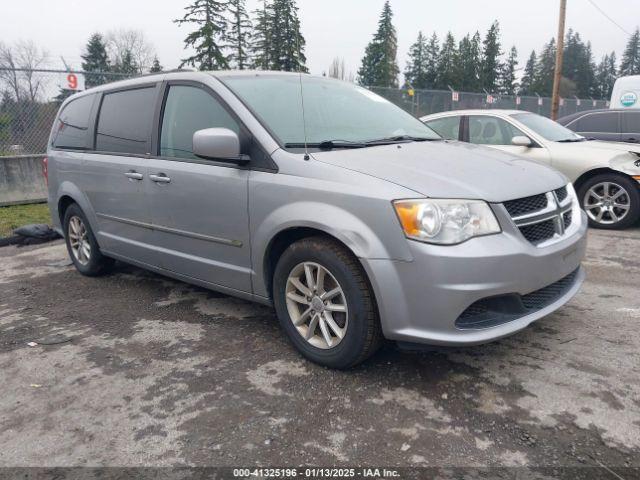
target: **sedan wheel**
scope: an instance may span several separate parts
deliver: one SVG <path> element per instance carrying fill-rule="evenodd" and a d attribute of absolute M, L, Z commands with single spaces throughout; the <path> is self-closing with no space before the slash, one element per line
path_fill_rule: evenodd
<path fill-rule="evenodd" d="M 290 318 L 300 335 L 310 344 L 321 349 L 330 349 L 336 347 L 346 335 L 349 317 L 347 303 L 343 289 L 328 269 L 317 263 L 311 262 L 304 262 L 295 266 L 288 276 L 286 287 L 286 303 Z"/>
<path fill-rule="evenodd" d="M 630 195 L 624 187 L 614 182 L 600 182 L 588 189 L 583 200 L 584 209 L 591 220 L 602 225 L 613 225 L 623 220 L 628 215 L 631 208 L 631 202 Z"/>
<path fill-rule="evenodd" d="M 630 227 L 640 218 L 640 189 L 638 183 L 625 175 L 614 173 L 605 173 L 590 178 L 580 184 L 578 195 L 582 207 L 586 212 L 590 227 L 605 229 L 622 229 Z"/>

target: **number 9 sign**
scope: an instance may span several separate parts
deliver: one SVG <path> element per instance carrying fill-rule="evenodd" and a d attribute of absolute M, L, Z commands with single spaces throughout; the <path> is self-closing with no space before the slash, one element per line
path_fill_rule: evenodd
<path fill-rule="evenodd" d="M 71 73 L 67 75 L 67 84 L 69 89 L 72 90 L 76 90 L 78 86 L 78 79 L 76 75 L 76 74 Z"/>
<path fill-rule="evenodd" d="M 64 89 L 74 91 L 83 91 L 85 86 L 84 77 L 82 74 L 74 73 L 64 73 L 61 83 Z"/>

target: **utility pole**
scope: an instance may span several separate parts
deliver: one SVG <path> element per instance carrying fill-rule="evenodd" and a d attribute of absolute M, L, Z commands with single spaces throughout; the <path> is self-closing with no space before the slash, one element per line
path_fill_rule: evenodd
<path fill-rule="evenodd" d="M 566 8 L 567 0 L 560 0 L 560 11 L 558 29 L 557 48 L 553 87 L 552 102 L 551 119 L 555 121 L 558 117 L 560 97 L 560 87 L 562 75 L 564 48 L 565 25 L 566 19 Z"/>

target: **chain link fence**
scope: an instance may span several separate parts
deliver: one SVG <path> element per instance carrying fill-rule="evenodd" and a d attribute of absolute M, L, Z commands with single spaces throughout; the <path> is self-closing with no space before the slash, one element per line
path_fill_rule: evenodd
<path fill-rule="evenodd" d="M 42 70 L 0 69 L 0 157 L 44 154 L 46 150 L 49 132 L 59 106 L 69 95 L 89 87 L 128 78 L 128 75 L 108 72 L 90 72 L 55 70 Z M 411 96 L 410 91 L 388 88 L 371 87 L 370 90 L 386 98 L 417 117 L 442 111 L 462 109 L 485 109 L 489 108 L 518 109 L 550 116 L 551 99 L 546 97 L 514 96 L 431 90 L 415 90 Z M 608 107 L 608 102 L 601 100 L 563 99 L 560 109 L 560 116 L 566 115 L 585 110 Z"/>
<path fill-rule="evenodd" d="M 60 104 L 70 95 L 89 87 L 128 78 L 129 75 L 117 73 L 69 71 L 61 70 L 33 70 L 0 68 L 0 157 L 9 157 L 45 154 L 50 130 Z"/>
<path fill-rule="evenodd" d="M 505 95 L 434 90 L 418 90 L 412 91 L 378 87 L 369 87 L 370 90 L 387 99 L 417 117 L 445 111 L 468 109 L 509 109 L 533 112 L 547 117 L 551 117 L 551 97 Z M 609 102 L 604 100 L 584 99 L 574 98 L 570 99 L 560 99 L 559 118 L 582 111 L 605 108 L 609 108 Z"/>

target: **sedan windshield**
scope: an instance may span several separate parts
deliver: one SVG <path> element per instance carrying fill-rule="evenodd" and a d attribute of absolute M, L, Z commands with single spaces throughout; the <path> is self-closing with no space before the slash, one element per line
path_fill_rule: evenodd
<path fill-rule="evenodd" d="M 572 132 L 572 131 L 549 119 L 533 113 L 522 113 L 512 115 L 512 118 L 520 122 L 547 140 L 557 142 L 577 142 L 584 141 L 585 138 Z"/>
<path fill-rule="evenodd" d="M 256 74 L 251 76 L 228 76 L 220 78 L 253 112 L 263 124 L 282 145 L 292 148 L 303 146 L 306 142 L 309 146 L 321 148 L 359 148 L 387 143 L 442 139 L 436 133 L 408 113 L 388 101 L 366 89 L 353 84 L 332 79 L 297 75 Z"/>

